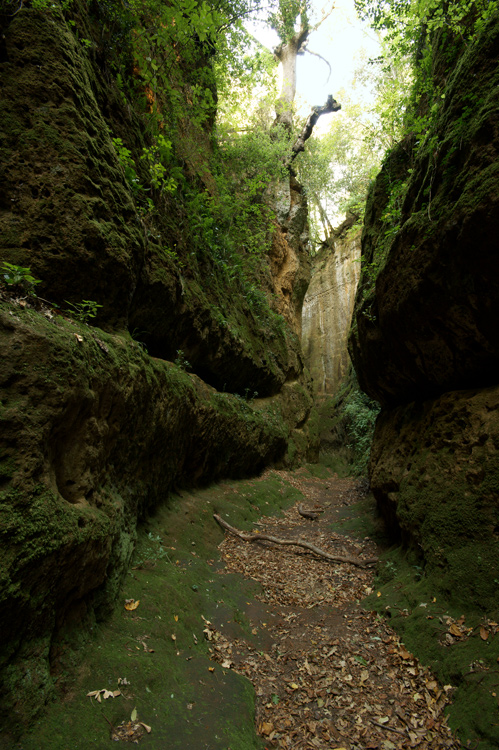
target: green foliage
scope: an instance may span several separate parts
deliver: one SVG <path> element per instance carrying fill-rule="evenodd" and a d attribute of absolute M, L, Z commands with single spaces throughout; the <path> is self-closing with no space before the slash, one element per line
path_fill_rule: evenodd
<path fill-rule="evenodd" d="M 340 92 L 339 97 L 342 103 L 342 109 L 332 117 L 327 132 L 312 136 L 304 153 L 300 154 L 295 162 L 300 179 L 305 188 L 311 209 L 312 229 L 312 242 L 318 246 L 330 232 L 326 221 L 340 223 L 340 217 L 352 213 L 358 217 L 357 229 L 362 220 L 368 189 L 379 170 L 385 152 L 396 144 L 402 137 L 405 113 L 409 97 L 412 78 L 411 70 L 405 61 L 392 61 L 383 66 L 373 65 L 371 61 L 364 61 L 356 71 L 351 93 Z M 355 100 L 355 89 L 360 89 L 364 96 L 367 91 L 374 97 L 373 104 L 366 108 L 365 104 Z"/>
<path fill-rule="evenodd" d="M 254 275 L 271 240 L 273 216 L 263 198 L 267 189 L 285 174 L 284 164 L 289 145 L 280 132 L 271 134 L 270 128 L 253 127 L 240 133 L 231 103 L 234 90 L 249 102 L 255 86 L 273 80 L 275 64 L 270 53 L 259 52 L 254 58 L 247 54 L 249 37 L 242 27 L 241 19 L 255 6 L 252 0 L 223 0 L 212 5 L 203 0 L 176 0 L 168 4 L 155 0 L 132 0 L 126 7 L 114 0 L 106 0 L 98 7 L 115 38 L 109 47 L 115 49 L 118 37 L 122 49 L 124 35 L 131 41 L 134 76 L 130 76 L 130 60 L 116 55 L 114 60 L 117 84 L 122 97 L 131 101 L 136 109 L 142 99 L 146 145 L 140 148 L 124 141 L 126 136 L 112 138 L 115 150 L 151 238 L 159 238 L 163 231 L 160 217 L 171 208 L 169 201 L 174 194 L 184 241 L 194 266 L 215 278 L 210 283 L 221 288 L 229 285 L 239 293 L 254 313 L 269 312 L 266 296 L 255 284 Z M 219 95 L 218 143 L 210 137 L 215 111 L 215 90 Z M 254 107 L 254 124 L 261 123 L 261 109 Z M 177 261 L 178 254 L 167 251 L 168 258 Z"/>
<path fill-rule="evenodd" d="M 387 192 L 389 197 L 388 202 L 381 216 L 382 228 L 376 248 L 376 253 L 371 264 L 380 269 L 385 260 L 392 241 L 399 229 L 402 215 L 402 208 L 408 185 L 408 180 L 394 180 L 390 185 Z"/>
<path fill-rule="evenodd" d="M 425 45 L 434 37 L 435 33 L 441 30 L 447 34 L 448 38 L 457 37 L 463 42 L 468 43 L 483 28 L 483 24 L 498 8 L 498 0 L 449 0 L 444 3 L 438 0 L 355 0 L 356 9 L 360 17 L 369 21 L 376 30 L 383 31 L 394 57 L 410 55 L 416 63 L 425 55 Z"/>
<path fill-rule="evenodd" d="M 437 50 L 445 46 L 446 68 L 451 69 L 463 46 L 471 43 L 483 29 L 485 23 L 499 8 L 499 0 L 450 0 L 445 3 L 438 0 L 355 0 L 356 9 L 361 17 L 370 21 L 373 27 L 384 34 L 383 53 L 378 61 L 385 71 L 394 65 L 412 66 L 413 81 L 410 107 L 405 102 L 404 131 L 415 135 L 418 147 L 423 147 L 426 136 L 441 109 L 445 96 L 444 90 L 446 74 L 438 60 Z"/>
<path fill-rule="evenodd" d="M 325 455 L 321 457 L 321 462 L 335 465 L 335 470 L 341 469 L 341 463 L 346 462 L 349 468 L 343 472 L 362 476 L 366 476 L 375 422 L 380 409 L 379 404 L 371 399 L 360 390 L 355 374 L 352 368 L 344 379 L 340 388 L 333 398 L 329 399 L 321 405 L 321 441 L 325 449 Z"/>
<path fill-rule="evenodd" d="M 182 179 L 183 176 L 179 168 L 171 164 L 172 143 L 160 133 L 153 141 L 149 147 L 143 147 L 140 159 L 147 167 L 149 175 L 149 187 L 146 188 L 140 180 L 132 153 L 124 144 L 122 139 L 118 137 L 112 139 L 117 156 L 124 170 L 125 178 L 130 186 L 135 197 L 141 201 L 146 211 L 151 212 L 154 208 L 154 203 L 152 199 L 144 195 L 152 189 L 159 194 L 172 194 L 176 192 L 178 185 L 177 179 Z"/>
<path fill-rule="evenodd" d="M 32 275 L 30 267 L 23 267 L 3 261 L 2 268 L 3 282 L 10 287 L 18 287 L 30 294 L 34 294 L 33 286 L 42 282 L 36 278 Z"/>
<path fill-rule="evenodd" d="M 102 307 L 102 305 L 92 300 L 83 300 L 77 303 L 72 303 L 66 300 L 66 304 L 69 305 L 71 315 L 81 322 L 86 323 L 91 319 L 95 318 L 98 313 L 98 309 Z"/>
<path fill-rule="evenodd" d="M 347 101 L 340 114 L 334 117 L 326 134 L 313 137 L 308 141 L 306 150 L 296 158 L 296 165 L 300 180 L 304 186 L 312 211 L 312 240 L 317 246 L 321 241 L 321 223 L 324 235 L 329 233 L 326 218 L 343 214 L 350 210 L 362 215 L 366 196 L 370 183 L 377 173 L 381 162 L 382 150 L 379 143 L 376 147 L 367 139 L 362 108 L 359 104 Z"/>
<path fill-rule="evenodd" d="M 343 410 L 346 422 L 346 430 L 350 440 L 350 447 L 353 452 L 353 469 L 356 474 L 367 474 L 367 468 L 375 423 L 380 408 L 378 404 L 361 391 L 357 389 L 351 391 L 344 401 Z"/>
<path fill-rule="evenodd" d="M 307 0 L 279 0 L 277 9 L 270 14 L 269 21 L 270 25 L 277 33 L 282 42 L 286 42 L 295 34 L 295 26 L 297 18 L 300 17 L 301 26 L 306 29 L 309 25 L 308 14 L 310 10 L 310 2 Z"/>
<path fill-rule="evenodd" d="M 130 150 L 126 148 L 121 138 L 113 138 L 112 140 L 117 156 L 124 171 L 125 177 L 135 195 L 144 190 L 143 186 L 140 183 L 140 181 L 136 171 L 136 166 Z"/>
<path fill-rule="evenodd" d="M 54 9 L 58 7 L 62 10 L 68 10 L 72 4 L 73 0 L 31 0 L 31 7 L 36 10 L 42 10 L 42 11 Z"/>
<path fill-rule="evenodd" d="M 178 349 L 176 353 L 177 353 L 177 357 L 174 361 L 175 366 L 185 371 L 186 371 L 192 368 L 189 362 L 186 358 L 182 349 Z"/>
<path fill-rule="evenodd" d="M 149 170 L 152 188 L 169 193 L 174 193 L 177 188 L 177 183 L 173 176 L 167 174 L 167 166 L 171 159 L 172 153 L 172 145 L 171 141 L 166 140 L 162 134 L 159 134 L 152 145 L 148 148 L 144 146 L 141 159 L 145 161 Z"/>
<path fill-rule="evenodd" d="M 248 8 L 245 2 L 220 3 L 211 7 L 205 0 L 175 0 L 167 5 L 159 0 L 131 0 L 130 10 L 134 27 L 133 42 L 133 52 L 146 92 L 149 110 L 160 128 L 167 124 L 173 126 L 188 117 L 191 127 L 200 128 L 214 115 L 215 109 L 213 66 L 210 58 L 214 55 L 226 58 L 231 54 L 228 38 L 232 36 L 232 18 Z M 219 64 L 219 70 L 225 70 L 228 64 Z"/>
<path fill-rule="evenodd" d="M 245 56 L 236 77 L 228 78 L 222 84 L 220 103 L 216 124 L 218 144 L 214 156 L 213 171 L 217 187 L 216 194 L 210 206 L 214 224 L 218 230 L 216 238 L 212 238 L 211 247 L 216 247 L 214 257 L 222 264 L 229 263 L 231 273 L 240 277 L 234 252 L 243 253 L 250 265 L 269 248 L 273 227 L 274 215 L 266 198 L 275 186 L 288 177 L 286 162 L 290 147 L 289 136 L 283 129 L 272 128 L 273 108 L 277 92 L 274 61 L 269 53 L 259 49 L 255 57 Z M 249 302 L 258 306 L 261 294 L 245 285 L 244 295 Z"/>

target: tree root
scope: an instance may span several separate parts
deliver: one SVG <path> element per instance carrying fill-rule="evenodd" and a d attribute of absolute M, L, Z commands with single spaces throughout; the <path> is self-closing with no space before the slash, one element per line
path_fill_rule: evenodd
<path fill-rule="evenodd" d="M 292 545 L 302 547 L 311 551 L 317 555 L 331 561 L 351 564 L 363 568 L 367 567 L 376 563 L 377 559 L 362 560 L 356 557 L 332 555 L 305 541 L 301 540 L 296 540 L 280 539 L 270 535 L 259 533 L 245 533 L 237 529 L 226 522 L 219 515 L 214 514 L 214 518 L 220 526 L 243 540 L 247 542 L 266 541 L 281 545 Z"/>

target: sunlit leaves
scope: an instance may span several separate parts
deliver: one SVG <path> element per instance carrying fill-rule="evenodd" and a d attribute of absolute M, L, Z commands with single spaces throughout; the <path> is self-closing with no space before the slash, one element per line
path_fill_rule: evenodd
<path fill-rule="evenodd" d="M 288 41 L 294 34 L 297 18 L 300 17 L 302 26 L 308 25 L 308 14 L 310 2 L 306 0 L 279 0 L 278 6 L 275 12 L 271 13 L 270 18 L 270 25 L 277 33 L 282 42 Z"/>

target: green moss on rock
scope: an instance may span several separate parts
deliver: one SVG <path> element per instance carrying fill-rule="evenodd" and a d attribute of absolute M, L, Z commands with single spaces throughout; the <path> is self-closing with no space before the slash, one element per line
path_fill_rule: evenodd
<path fill-rule="evenodd" d="M 451 600 L 485 611 L 495 607 L 499 590 L 499 523 L 497 449 L 499 432 L 498 388 L 484 390 L 451 392 L 433 401 L 401 407 L 382 413 L 377 424 L 370 466 L 371 486 L 394 538 L 400 538 L 418 554 L 428 571 L 438 576 L 437 586 Z"/>
<path fill-rule="evenodd" d="M 8 388 L 9 397 L 3 402 L 1 448 L 7 459 L 5 476 L 9 482 L 0 493 L 0 532 L 3 548 L 0 594 L 0 626 L 2 630 L 2 663 L 9 666 L 10 683 L 20 717 L 27 718 L 51 693 L 47 659 L 37 651 L 30 656 L 30 643 L 36 638 L 47 645 L 71 621 L 89 621 L 103 614 L 113 602 L 127 568 L 134 544 L 137 519 L 167 499 L 172 489 L 183 483 L 205 483 L 219 476 L 240 476 L 253 473 L 285 455 L 288 428 L 278 412 L 268 417 L 239 397 L 217 393 L 197 378 L 170 363 L 152 359 L 130 339 L 108 335 L 102 331 L 58 317 L 49 320 L 35 311 L 4 305 L 0 311 L 0 345 L 3 367 L 1 387 Z M 23 674 L 32 659 L 34 674 L 45 675 L 27 689 Z"/>

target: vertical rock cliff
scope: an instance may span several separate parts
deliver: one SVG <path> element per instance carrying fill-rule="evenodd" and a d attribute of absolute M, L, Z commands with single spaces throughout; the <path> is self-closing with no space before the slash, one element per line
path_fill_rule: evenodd
<path fill-rule="evenodd" d="M 427 133 L 420 144 L 410 135 L 388 156 L 369 198 L 362 244 L 366 262 L 359 287 L 350 342 L 351 355 L 363 390 L 382 404 L 371 455 L 370 475 L 372 489 L 394 538 L 404 540 L 440 590 L 453 601 L 487 611 L 496 607 L 499 576 L 499 476 L 498 471 L 499 427 L 498 389 L 499 263 L 498 247 L 499 219 L 499 18 L 495 13 L 486 25 L 467 43 L 440 35 L 433 42 L 432 70 L 436 96 L 430 110 Z M 397 226 L 387 226 L 383 214 L 389 203 L 399 206 Z"/>
<path fill-rule="evenodd" d="M 26 722 L 52 694 L 51 656 L 68 626 L 89 626 L 110 609 L 130 561 L 137 522 L 179 486 L 256 473 L 272 462 L 288 463 L 315 452 L 316 439 L 310 388 L 304 370 L 299 338 L 301 307 L 309 276 L 306 253 L 307 212 L 298 185 L 291 184 L 289 206 L 270 252 L 253 253 L 224 236 L 227 227 L 209 213 L 216 191 L 210 160 L 214 149 L 211 115 L 199 127 L 194 118 L 163 130 L 177 161 L 165 161 L 170 188 L 162 192 L 153 185 L 146 164 L 160 165 L 148 127 L 152 96 L 133 58 L 128 4 L 75 1 L 71 4 L 10 4 L 1 19 L 0 55 L 2 176 L 0 186 L 0 260 L 27 269 L 40 281 L 35 299 L 22 284 L 0 288 L 0 536 L 3 553 L 0 583 L 0 659 L 6 715 Z M 205 70 L 212 103 L 217 99 L 206 46 L 191 39 L 191 57 L 183 59 L 181 44 L 172 45 L 174 95 L 191 105 Z M 93 303 L 97 318 L 85 317 L 82 302 Z"/>
<path fill-rule="evenodd" d="M 316 396 L 323 397 L 334 394 L 347 372 L 350 362 L 347 347 L 347 340 L 351 322 L 356 291 L 360 273 L 360 232 L 340 228 L 325 244 L 313 259 L 311 280 L 304 301 L 302 317 L 302 345 L 306 362 L 313 380 L 313 389 Z"/>

